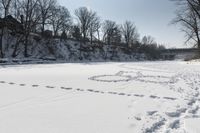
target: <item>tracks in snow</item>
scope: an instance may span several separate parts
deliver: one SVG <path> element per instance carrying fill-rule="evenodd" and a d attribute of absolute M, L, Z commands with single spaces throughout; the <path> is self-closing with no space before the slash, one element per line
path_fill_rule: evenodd
<path fill-rule="evenodd" d="M 200 75 L 198 74 L 193 74 L 189 73 L 191 74 L 181 75 L 182 80 L 184 81 L 188 90 L 188 92 L 184 92 L 178 91 L 180 89 L 174 89 L 179 93 L 187 93 L 183 95 L 185 96 L 185 99 L 186 105 L 182 105 L 178 107 L 174 110 L 162 112 L 158 111 L 149 112 L 147 116 L 146 115 L 147 119 L 153 119 L 156 121 L 155 122 L 148 126 L 147 125 L 143 125 L 143 132 L 146 133 L 156 133 L 161 132 L 172 133 L 176 132 L 183 133 L 185 132 L 184 125 L 184 120 L 188 118 L 200 118 Z M 177 99 L 180 100 L 182 99 Z"/>
<path fill-rule="evenodd" d="M 200 118 L 200 75 L 198 72 L 184 71 L 181 72 L 173 76 L 171 80 L 167 80 L 169 79 L 169 77 L 163 76 L 157 76 L 140 74 L 139 72 L 156 73 L 161 73 L 165 74 L 172 73 L 167 71 L 155 69 L 149 69 L 144 67 L 140 68 L 134 67 L 135 66 L 130 66 L 123 64 L 124 65 L 120 65 L 120 67 L 131 70 L 132 71 L 124 71 L 120 72 L 122 76 L 125 75 L 131 75 L 133 69 L 135 72 L 135 70 L 139 71 L 135 77 L 132 77 L 132 81 L 133 80 L 139 81 L 145 83 L 159 84 L 168 86 L 168 88 L 176 93 L 181 97 L 177 99 L 176 99 L 177 97 L 175 99 L 168 97 L 162 97 L 169 100 L 177 100 L 176 102 L 178 103 L 182 103 L 169 110 L 163 110 L 163 113 L 162 111 L 158 109 L 147 111 L 146 114 L 135 114 L 129 119 L 134 119 L 138 121 L 140 124 L 140 122 L 145 124 L 142 125 L 142 132 L 147 133 L 158 133 L 162 132 L 171 133 L 177 132 L 181 133 L 185 133 L 184 124 L 184 120 L 188 118 Z M 99 77 L 96 77 L 92 80 L 102 81 L 100 82 L 105 82 L 105 80 L 101 80 L 99 75 Z M 159 96 L 155 95 L 154 95 L 149 96 L 153 99 L 159 99 Z M 102 77 L 106 77 L 106 75 L 102 75 Z M 152 80 L 153 78 L 158 80 Z M 135 105 L 131 105 L 129 106 L 133 106 Z"/>
<path fill-rule="evenodd" d="M 92 89 L 84 89 L 76 88 L 68 87 L 60 86 L 60 87 L 48 85 L 43 86 L 38 84 L 29 85 L 24 83 L 6 82 L 8 81 L 0 81 L 0 84 L 7 84 L 12 86 L 29 87 L 36 88 L 40 87 L 44 87 L 50 89 L 57 89 L 55 88 L 65 90 L 67 91 L 72 90 L 79 92 L 86 92 L 98 94 L 107 94 L 119 96 L 132 97 L 136 97 L 140 98 L 149 97 L 151 99 L 155 99 L 153 100 L 158 99 L 158 100 L 160 99 L 173 101 L 177 100 L 177 98 L 171 97 L 161 97 L 154 95 L 148 95 L 150 96 L 141 94 L 126 93 L 122 92 L 108 91 L 104 91 Z"/>

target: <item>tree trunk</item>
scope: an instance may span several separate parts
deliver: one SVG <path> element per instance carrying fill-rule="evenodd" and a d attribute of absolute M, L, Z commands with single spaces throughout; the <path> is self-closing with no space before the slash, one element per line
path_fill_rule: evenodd
<path fill-rule="evenodd" d="M 42 30 L 41 28 L 42 35 L 44 35 L 45 25 L 45 21 L 42 21 Z"/>
<path fill-rule="evenodd" d="M 86 41 L 86 33 L 84 31 L 83 36 L 83 42 L 85 45 Z"/>
<path fill-rule="evenodd" d="M 91 36 L 93 36 L 91 32 L 90 37 L 90 41 L 91 45 L 93 41 L 93 37 Z"/>
<path fill-rule="evenodd" d="M 198 55 L 200 55 L 200 40 L 198 27 L 196 27 L 195 31 L 197 39 L 197 43 L 198 51 Z"/>
<path fill-rule="evenodd" d="M 22 42 L 22 37 L 20 37 L 18 41 L 17 39 L 16 45 L 15 43 L 13 54 L 12 52 L 12 57 L 16 57 L 17 55 L 17 50 L 20 42 Z"/>
<path fill-rule="evenodd" d="M 98 40 L 99 41 L 100 41 L 100 37 L 99 30 L 97 30 Z"/>
<path fill-rule="evenodd" d="M 3 27 L 1 32 L 0 39 L 0 58 L 3 58 L 4 57 L 3 50 L 3 39 L 4 31 L 4 27 Z"/>
<path fill-rule="evenodd" d="M 28 39 L 29 35 L 27 35 L 25 36 L 24 47 L 24 57 L 28 57 Z"/>
<path fill-rule="evenodd" d="M 18 41 L 15 45 L 14 50 L 12 54 L 12 56 L 14 59 L 17 55 L 17 49 L 19 44 Z"/>
<path fill-rule="evenodd" d="M 198 54 L 200 57 L 200 42 L 198 42 Z"/>

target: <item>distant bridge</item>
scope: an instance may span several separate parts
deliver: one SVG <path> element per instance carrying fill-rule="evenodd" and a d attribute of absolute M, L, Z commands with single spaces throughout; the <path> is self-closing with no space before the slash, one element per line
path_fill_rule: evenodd
<path fill-rule="evenodd" d="M 162 54 L 161 52 L 162 59 L 167 60 L 182 59 L 186 59 L 194 57 L 198 52 L 198 49 L 196 48 L 179 48 L 177 49 L 167 49 L 161 50 Z"/>

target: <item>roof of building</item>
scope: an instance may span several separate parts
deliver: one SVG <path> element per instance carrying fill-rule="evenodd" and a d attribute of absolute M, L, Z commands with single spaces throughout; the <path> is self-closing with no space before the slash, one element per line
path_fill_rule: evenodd
<path fill-rule="evenodd" d="M 7 26 L 5 27 L 7 27 L 11 30 L 19 31 L 23 31 L 23 25 L 16 19 L 10 15 L 9 15 L 4 18 L 0 18 L 0 28 Z"/>

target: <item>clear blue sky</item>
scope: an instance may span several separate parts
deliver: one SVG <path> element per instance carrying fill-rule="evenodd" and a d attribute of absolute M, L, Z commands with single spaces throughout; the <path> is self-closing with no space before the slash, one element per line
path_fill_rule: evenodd
<path fill-rule="evenodd" d="M 174 13 L 176 9 L 176 5 L 172 2 L 169 0 L 58 0 L 59 2 L 62 6 L 66 6 L 71 12 L 71 14 L 74 14 L 74 10 L 80 7 L 85 6 L 97 12 L 98 14 L 103 20 L 108 19 L 113 20 L 120 24 L 127 20 L 133 21 L 137 27 L 141 37 L 145 35 L 149 35 L 153 36 L 158 43 L 166 44 L 167 47 L 187 47 L 184 43 L 184 34 L 180 31 L 179 27 L 174 25 L 170 25 L 171 20 L 175 17 Z"/>

